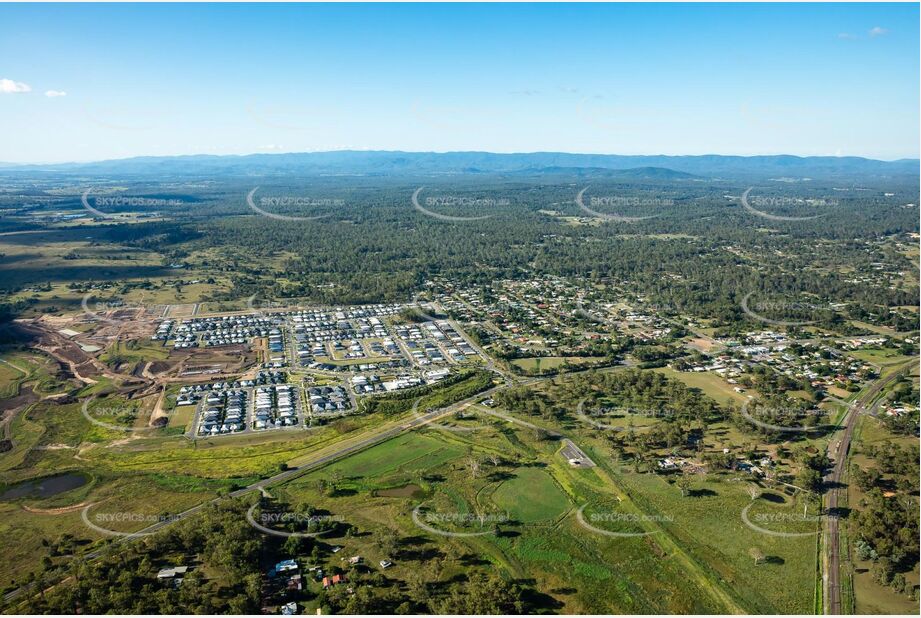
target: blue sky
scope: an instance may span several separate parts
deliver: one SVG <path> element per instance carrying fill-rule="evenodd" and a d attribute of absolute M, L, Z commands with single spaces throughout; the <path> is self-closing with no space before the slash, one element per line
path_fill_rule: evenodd
<path fill-rule="evenodd" d="M 234 154 L 344 149 L 551 151 L 628 154 L 742 154 L 855 155 L 889 159 L 919 155 L 919 8 L 917 4 L 377 5 L 0 5 L 0 162 L 47 162 L 177 154 Z"/>

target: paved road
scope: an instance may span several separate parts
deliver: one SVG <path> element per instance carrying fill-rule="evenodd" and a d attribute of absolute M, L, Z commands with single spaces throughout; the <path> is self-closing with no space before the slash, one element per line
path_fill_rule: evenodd
<path fill-rule="evenodd" d="M 897 371 L 875 382 L 872 387 L 857 399 L 848 414 L 843 435 L 838 442 L 829 444 L 828 455 L 834 460 L 834 465 L 824 479 L 825 483 L 832 488 L 829 492 L 826 505 L 828 514 L 825 546 L 827 554 L 825 581 L 823 589 L 825 593 L 825 613 L 833 615 L 841 615 L 840 566 L 840 550 L 839 523 L 837 510 L 839 503 L 839 495 L 841 491 L 846 491 L 846 487 L 840 487 L 840 482 L 845 473 L 851 439 L 859 417 L 863 413 L 872 412 L 880 403 L 872 403 L 874 399 L 884 387 L 902 375 L 916 361 L 912 360 Z"/>
<path fill-rule="evenodd" d="M 502 377 L 507 386 L 512 386 L 516 383 L 515 376 L 505 371 L 497 365 L 494 358 L 489 354 L 466 333 L 461 325 L 455 320 L 448 318 L 446 320 L 449 324 L 464 340 L 469 346 L 473 348 L 484 361 L 484 369 L 495 373 Z M 447 315 L 443 305 L 434 300 L 432 304 L 439 313 Z M 472 313 L 474 309 L 462 299 L 458 298 Z"/>
<path fill-rule="evenodd" d="M 392 438 L 402 433 L 420 428 L 440 418 L 453 413 L 485 397 L 487 397 L 504 386 L 496 386 L 443 408 L 437 409 L 410 419 L 386 429 L 371 430 L 367 437 L 343 446 L 325 455 L 317 457 L 298 467 L 280 473 L 229 493 L 229 497 L 240 497 L 256 491 L 263 492 L 266 487 L 289 481 L 319 467 Z M 129 536 L 119 537 L 115 542 L 123 542 L 137 539 L 196 513 L 207 507 L 224 499 L 220 497 L 202 503 L 173 516 L 169 519 L 157 522 Z M 12 601 L 33 587 L 32 583 L 4 594 L 4 602 Z M 87 560 L 96 559 L 102 550 L 89 553 L 83 557 Z"/>
<path fill-rule="evenodd" d="M 563 440 L 563 447 L 561 451 L 562 456 L 569 461 L 577 460 L 581 463 L 575 464 L 575 467 L 588 468 L 597 466 L 572 440 L 567 438 Z"/>

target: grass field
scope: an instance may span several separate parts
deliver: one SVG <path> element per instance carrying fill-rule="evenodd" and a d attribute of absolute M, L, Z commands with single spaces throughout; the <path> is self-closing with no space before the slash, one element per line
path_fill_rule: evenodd
<path fill-rule="evenodd" d="M 733 385 L 728 384 L 721 376 L 708 372 L 681 372 L 668 368 L 657 368 L 656 371 L 665 375 L 670 378 L 680 380 L 690 387 L 699 389 L 706 395 L 723 404 L 731 402 L 738 404 L 742 403 L 748 399 L 747 395 L 757 395 L 753 390 L 743 394 L 733 391 Z"/>
<path fill-rule="evenodd" d="M 916 614 L 918 610 L 918 603 L 888 587 L 883 586 L 874 581 L 871 571 L 872 561 L 861 561 L 854 556 L 854 572 L 853 577 L 856 614 Z M 859 420 L 854 442 L 853 463 L 863 468 L 876 467 L 874 462 L 861 452 L 869 445 L 877 446 L 887 440 L 904 447 L 917 446 L 917 438 L 909 436 L 895 436 L 890 432 L 876 419 L 864 416 Z M 855 483 L 848 483 L 848 505 L 857 505 L 865 494 Z M 917 564 L 912 572 L 905 574 L 906 579 L 915 586 L 921 583 L 921 574 Z"/>
<path fill-rule="evenodd" d="M 0 355 L 0 400 L 16 396 L 20 392 L 22 385 L 28 385 L 36 394 L 50 394 L 58 391 L 62 383 L 56 376 L 56 368 L 54 364 L 49 358 L 29 351 L 19 350 L 5 350 Z"/>
<path fill-rule="evenodd" d="M 191 422 L 194 415 L 196 406 L 192 405 L 187 405 L 185 406 L 177 406 L 169 416 L 168 427 L 176 429 L 181 429 L 185 430 Z"/>
<path fill-rule="evenodd" d="M 913 359 L 912 358 L 901 354 L 899 350 L 884 348 L 875 349 L 871 348 L 865 348 L 860 350 L 848 351 L 847 354 L 858 359 L 878 366 L 885 367 L 902 364 Z"/>
<path fill-rule="evenodd" d="M 815 536 L 784 538 L 767 535 L 746 526 L 741 517 L 742 511 L 752 500 L 746 489 L 752 477 L 741 473 L 711 474 L 693 477 L 691 495 L 686 497 L 664 476 L 635 472 L 629 468 L 615 465 L 605 454 L 610 452 L 601 432 L 581 425 L 573 425 L 579 443 L 588 454 L 624 486 L 625 493 L 634 501 L 641 512 L 664 519 L 663 527 L 681 548 L 687 552 L 698 566 L 715 580 L 729 582 L 727 587 L 737 595 L 740 606 L 752 612 L 810 612 L 814 598 Z M 760 500 L 750 508 L 752 519 L 765 518 L 770 522 L 762 527 L 782 531 L 809 532 L 801 526 L 818 530 L 814 518 L 799 523 L 794 516 L 800 506 L 787 498 L 780 504 Z M 724 447 L 737 454 L 742 445 L 758 443 L 754 436 L 729 423 L 718 423 L 707 426 L 703 448 L 707 452 L 720 452 Z M 788 470 L 792 464 L 789 457 L 778 458 L 775 449 L 767 449 L 762 445 L 759 450 L 772 454 L 779 470 Z M 748 552 L 755 546 L 769 557 L 764 563 L 755 565 Z M 826 439 L 804 439 L 803 444 L 813 444 L 821 450 Z M 546 422 L 534 421 L 546 427 Z"/>
<path fill-rule="evenodd" d="M 362 555 L 372 565 L 385 558 L 395 561 L 386 577 L 404 581 L 419 573 L 434 586 L 477 568 L 496 569 L 506 578 L 528 578 L 546 611 L 582 613 L 706 613 L 810 611 L 812 580 L 802 574 L 814 566 L 808 541 L 768 538 L 742 524 L 741 513 L 751 500 L 741 484 L 721 477 L 695 481 L 695 495 L 685 498 L 665 477 L 613 469 L 607 444 L 599 431 L 570 419 L 560 428 L 552 418 L 531 420 L 569 433 L 600 466 L 592 469 L 573 469 L 559 454 L 559 442 L 521 426 L 479 415 L 470 420 L 447 418 L 442 421 L 460 432 L 429 429 L 408 432 L 269 489 L 276 498 L 325 510 L 351 523 L 353 529 L 323 541 L 346 548 L 336 556 L 321 546 L 320 559 L 327 566 L 340 565 L 343 556 Z M 362 439 L 369 429 L 404 423 L 415 396 L 377 413 L 351 417 L 313 430 L 272 435 L 244 435 L 192 441 L 173 434 L 188 425 L 193 407 L 175 409 L 167 429 L 131 433 L 101 427 L 84 418 L 80 405 L 39 402 L 13 421 L 14 448 L 0 457 L 0 482 L 8 484 L 63 470 L 91 473 L 92 483 L 46 500 L 22 500 L 0 504 L 9 527 L 0 530 L 0 543 L 22 538 L 7 571 L 0 570 L 9 579 L 35 569 L 45 551 L 40 539 L 70 533 L 87 547 L 103 537 L 83 525 L 77 505 L 92 503 L 88 518 L 118 532 L 129 532 L 223 492 L 277 473 L 283 463 L 293 467 Z M 493 384 L 493 376 L 484 372 L 426 394 L 420 407 L 438 407 Z M 480 537 L 448 537 L 417 526 L 412 515 L 417 507 L 436 517 L 432 527 L 459 534 L 472 529 L 464 517 L 481 514 L 508 515 L 494 525 L 480 524 Z M 673 373 L 669 374 L 721 400 L 743 399 L 716 375 Z M 735 447 L 751 439 L 729 424 L 707 430 L 708 449 L 724 443 Z M 114 407 L 130 404 L 107 392 L 114 386 L 104 379 L 79 395 L 99 394 L 96 405 Z M 761 501 L 753 513 L 793 512 L 793 504 Z M 756 544 L 771 560 L 756 566 L 747 553 Z M 598 517 L 596 528 L 586 527 L 576 515 L 584 504 L 586 517 Z M 598 531 L 651 533 L 640 537 L 611 537 Z M 657 520 L 604 519 L 613 514 L 619 517 L 663 516 Z M 105 519 L 109 512 L 135 514 L 127 519 Z M 148 353 L 120 347 L 114 354 Z"/>
<path fill-rule="evenodd" d="M 463 454 L 460 449 L 429 436 L 414 434 L 405 434 L 374 447 L 368 449 L 339 462 L 332 464 L 325 469 L 324 475 L 340 474 L 347 479 L 357 479 L 374 478 L 375 484 L 387 486 L 389 477 L 401 476 L 409 472 L 418 472 L 434 468 Z M 318 472 L 307 477 L 318 477 Z"/>
<path fill-rule="evenodd" d="M 25 498 L 11 502 L 0 502 L 0 542 L 4 547 L 4 560 L 0 562 L 0 580 L 5 584 L 13 580 L 21 581 L 26 574 L 37 566 L 39 557 L 49 556 L 55 564 L 64 559 L 55 555 L 44 541 L 57 542 L 64 535 L 72 536 L 77 547 L 87 547 L 99 541 L 116 537 L 94 530 L 83 521 L 82 512 L 88 505 L 87 516 L 91 524 L 116 533 L 133 532 L 217 495 L 218 490 L 228 487 L 226 483 L 169 475 L 146 475 L 114 476 L 96 473 L 86 485 L 46 499 Z"/>
<path fill-rule="evenodd" d="M 213 295 L 229 291 L 233 287 L 228 279 L 218 276 L 213 278 L 214 283 L 204 283 L 211 275 L 194 270 L 194 264 L 203 259 L 213 259 L 214 251 L 192 251 L 187 258 L 193 269 L 176 269 L 165 266 L 166 256 L 154 250 L 142 250 L 103 240 L 95 225 L 70 227 L 61 226 L 35 234 L 27 232 L 12 233 L 0 235 L 0 276 L 11 286 L 42 286 L 23 290 L 11 296 L 11 300 L 29 300 L 30 304 L 23 314 L 29 316 L 66 311 L 79 311 L 84 294 L 68 288 L 67 283 L 103 280 L 144 284 L 127 290 L 114 287 L 98 293 L 100 298 L 115 297 L 130 306 L 154 306 L 181 303 L 194 303 Z"/>
<path fill-rule="evenodd" d="M 245 485 L 277 471 L 279 464 L 339 436 L 333 427 L 324 432 L 304 433 L 299 440 L 258 437 L 212 444 L 205 440 L 197 444 L 180 437 L 165 437 L 166 430 L 127 432 L 96 426 L 84 417 L 79 403 L 59 405 L 49 401 L 34 403 L 12 420 L 13 448 L 0 456 L 0 487 L 68 471 L 84 474 L 92 480 L 85 485 L 44 499 L 31 496 L 0 503 L 0 541 L 6 548 L 0 571 L 1 582 L 22 581 L 48 556 L 54 565 L 65 558 L 52 554 L 47 543 L 69 533 L 78 547 L 85 549 L 107 536 L 86 526 L 81 517 L 82 506 L 93 504 L 87 516 L 101 527 L 119 532 L 135 531 L 163 517 L 210 499 L 220 492 Z M 85 391 L 103 392 L 109 386 L 104 382 Z M 107 405 L 116 406 L 117 397 L 109 396 Z M 98 411 L 91 405 L 88 410 L 92 417 Z"/>
<path fill-rule="evenodd" d="M 20 385 L 25 377 L 28 375 L 28 372 L 20 368 L 17 364 L 4 360 L 0 364 L 0 399 L 4 399 L 11 398 L 18 395 Z"/>
<path fill-rule="evenodd" d="M 123 362 L 141 362 L 161 360 L 167 360 L 171 351 L 160 342 L 142 342 L 136 341 L 128 342 L 119 340 L 107 349 L 104 353 L 100 355 L 100 360 L 107 363 L 117 359 Z"/>
<path fill-rule="evenodd" d="M 511 518 L 526 523 L 531 523 L 555 519 L 567 511 L 570 506 L 568 498 L 559 488 L 549 474 L 537 467 L 516 469 L 514 477 L 501 483 L 492 494 L 491 499 L 499 509 L 508 512 Z"/>
<path fill-rule="evenodd" d="M 813 601 L 814 561 L 815 536 L 787 538 L 764 534 L 748 528 L 742 520 L 742 511 L 752 501 L 743 484 L 709 478 L 692 482 L 692 496 L 682 497 L 678 489 L 658 476 L 644 474 L 626 474 L 624 481 L 631 489 L 631 494 L 647 513 L 657 513 L 669 520 L 664 526 L 697 561 L 723 578 L 753 613 L 810 613 Z M 779 506 L 761 499 L 752 510 L 750 519 L 765 528 L 786 532 L 808 532 L 810 524 L 790 525 L 803 508 L 788 500 Z M 765 563 L 756 565 L 748 551 L 754 547 L 760 549 L 768 558 Z M 773 528 L 759 522 L 759 517 L 782 515 L 781 521 Z M 811 530 L 818 531 L 818 523 L 811 522 Z"/>
<path fill-rule="evenodd" d="M 385 558 L 396 559 L 390 577 L 404 577 L 417 568 L 412 556 L 425 553 L 432 542 L 443 556 L 438 565 L 444 578 L 463 569 L 463 556 L 481 557 L 510 577 L 534 577 L 537 589 L 547 592 L 544 608 L 562 612 L 630 613 L 725 612 L 728 608 L 716 601 L 705 579 L 687 574 L 683 560 L 672 555 L 671 544 L 655 536 L 611 538 L 581 526 L 574 513 L 583 504 L 591 504 L 594 515 L 612 508 L 629 513 L 630 503 L 615 501 L 618 494 L 607 473 L 596 469 L 573 469 L 558 455 L 555 441 L 538 441 L 528 429 L 496 422 L 468 433 L 433 431 L 401 436 L 273 489 L 271 493 L 291 502 L 306 501 L 320 509 L 341 516 L 359 529 L 355 535 L 325 539 L 325 543 L 345 546 L 345 555 L 361 555 L 371 562 Z M 502 532 L 466 538 L 444 537 L 417 529 L 411 517 L 412 510 L 419 505 L 440 516 L 507 514 L 510 520 L 498 526 Z M 737 496 L 719 506 L 739 504 L 738 512 L 725 514 L 720 508 L 710 513 L 714 526 L 725 526 L 735 520 L 748 498 L 740 489 Z M 751 594 L 748 599 L 750 608 L 781 608 L 783 601 Z M 377 538 L 394 533 L 399 540 L 395 554 L 382 550 Z M 450 520 L 436 519 L 435 527 L 451 532 L 485 529 L 452 525 Z M 679 492 L 653 475 L 641 475 L 661 491 Z M 748 560 L 745 549 L 738 565 L 753 570 L 752 585 L 768 594 L 756 577 L 762 573 L 741 563 Z M 320 480 L 337 478 L 335 493 L 321 491 Z M 480 458 L 482 468 L 474 475 L 467 463 L 471 455 Z M 789 566 L 769 566 L 781 577 L 791 575 Z M 389 487 L 408 488 L 385 497 L 378 492 Z M 682 541 L 695 545 L 701 540 L 689 536 Z M 662 582 L 668 581 L 669 594 L 662 595 Z M 500 465 L 489 463 L 492 455 Z M 811 579 L 804 586 L 811 591 Z"/>
<path fill-rule="evenodd" d="M 883 326 L 879 326 L 856 320 L 849 320 L 853 325 L 866 331 L 872 333 L 893 337 L 905 336 L 910 333 L 900 333 L 891 328 Z M 917 312 L 917 307 L 909 306 L 899 308 L 908 311 L 913 312 Z"/>
<path fill-rule="evenodd" d="M 919 611 L 919 604 L 906 596 L 895 593 L 892 589 L 881 585 L 874 581 L 870 569 L 871 563 L 867 562 L 855 561 L 854 588 L 856 603 L 855 613 L 864 615 L 869 614 L 892 614 L 917 615 Z M 919 580 L 919 572 L 917 567 L 911 572 L 905 577 L 917 587 Z"/>
<path fill-rule="evenodd" d="M 520 358 L 512 360 L 511 364 L 520 368 L 527 373 L 531 372 L 538 373 L 545 371 L 557 369 L 567 363 L 578 366 L 583 365 L 591 365 L 604 359 L 593 357 L 570 357 L 550 356 L 546 357 Z"/>

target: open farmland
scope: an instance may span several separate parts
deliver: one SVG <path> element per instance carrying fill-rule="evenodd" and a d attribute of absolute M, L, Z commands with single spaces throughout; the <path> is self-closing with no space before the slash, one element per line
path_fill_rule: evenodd
<path fill-rule="evenodd" d="M 919 144 L 917 3 L 694 3 L 326 4 L 292 3 L 85 5 L 0 2 L 0 548 L 0 613 L 11 615 L 371 616 L 376 615 L 917 615 L 921 609 L 921 453 Z"/>

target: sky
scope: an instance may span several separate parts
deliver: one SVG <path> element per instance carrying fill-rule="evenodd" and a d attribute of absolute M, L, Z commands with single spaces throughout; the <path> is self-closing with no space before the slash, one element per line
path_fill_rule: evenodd
<path fill-rule="evenodd" d="M 0 163 L 85 161 L 148 155 L 229 154 L 366 149 L 417 151 L 570 152 L 623 154 L 850 155 L 887 159 L 919 157 L 919 4 L 633 4 L 267 5 L 102 5 L 0 4 Z"/>

